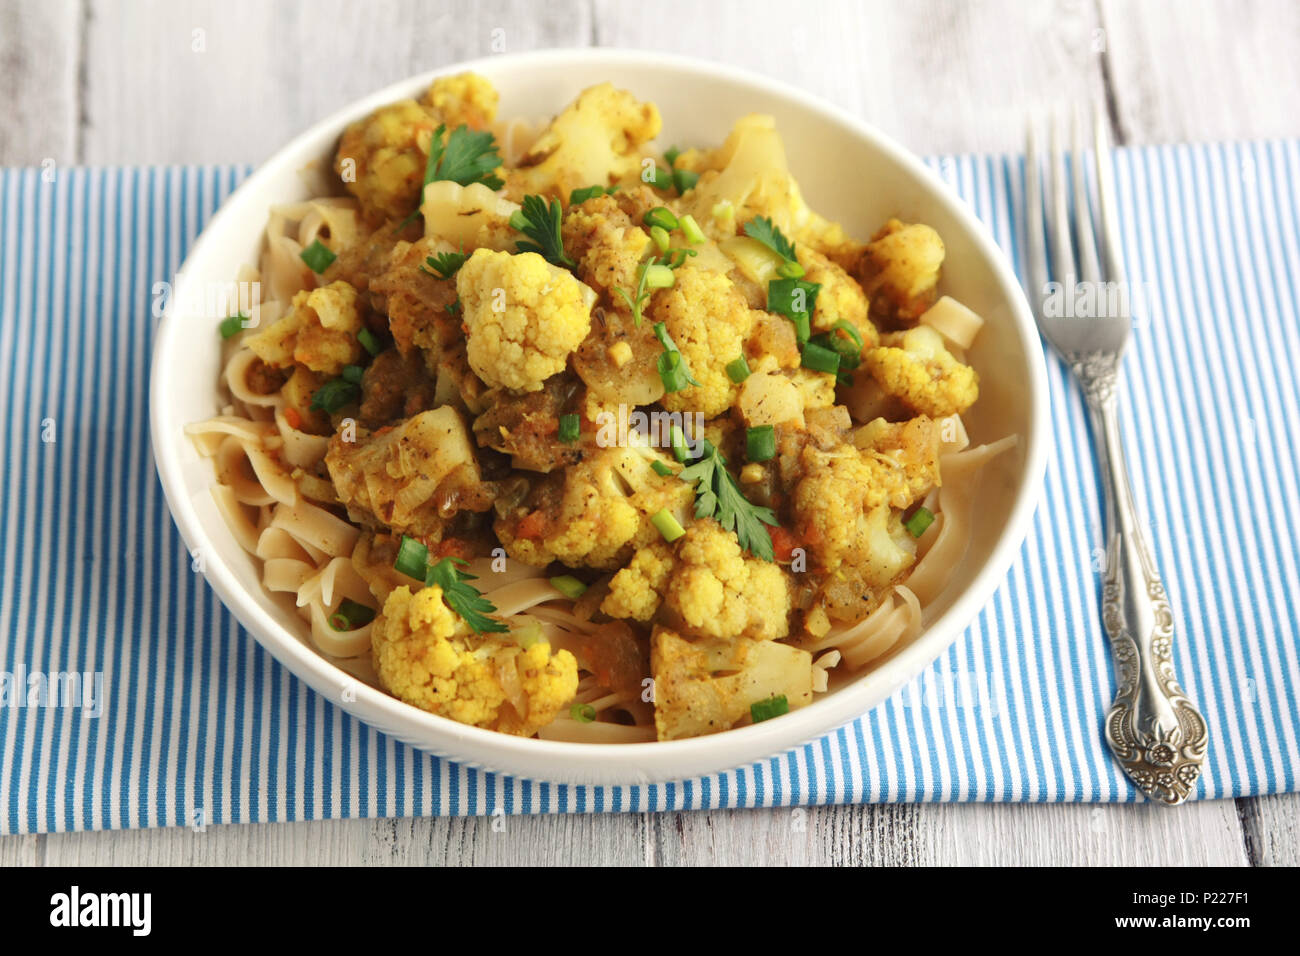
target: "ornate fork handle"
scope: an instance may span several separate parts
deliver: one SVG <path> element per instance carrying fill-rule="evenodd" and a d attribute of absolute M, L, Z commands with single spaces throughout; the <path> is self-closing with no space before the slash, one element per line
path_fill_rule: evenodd
<path fill-rule="evenodd" d="M 1130 486 L 1120 434 L 1116 396 L 1119 355 L 1114 352 L 1094 352 L 1071 355 L 1071 365 L 1083 388 L 1099 440 L 1097 446 L 1103 474 L 1106 530 L 1109 536 L 1103 591 L 1103 621 L 1110 640 L 1119 686 L 1106 720 L 1106 740 L 1125 771 L 1148 798 L 1165 805 L 1178 805 L 1189 795 L 1202 767 L 1208 743 L 1206 720 L 1180 687 L 1172 663 L 1173 613 L 1149 547 L 1142 532 Z"/>

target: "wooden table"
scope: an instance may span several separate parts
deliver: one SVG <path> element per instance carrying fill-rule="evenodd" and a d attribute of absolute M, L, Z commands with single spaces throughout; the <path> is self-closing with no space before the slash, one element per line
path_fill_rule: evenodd
<path fill-rule="evenodd" d="M 530 0 L 266 3 L 259 0 L 123 2 L 119 0 L 1 0 L 0 5 L 0 164 L 257 163 L 291 135 L 350 99 L 419 71 L 492 52 L 495 39 L 510 52 L 552 47 L 604 46 L 654 48 L 728 62 L 793 83 L 865 117 L 919 153 L 1020 150 L 1026 109 L 1089 96 L 1105 99 L 1119 143 L 1300 136 L 1300 5 L 1284 0 L 1056 0 L 1052 2 L 897 0 L 709 3 L 674 0 Z M 0 840 L 0 864 L 361 863 L 870 864 L 1295 864 L 1300 862 L 1300 795 L 1197 803 L 1172 812 L 1149 806 L 1003 805 L 904 805 L 761 811 L 515 818 L 497 833 L 487 820 L 417 819 L 214 827 L 201 834 L 175 830 L 13 837 Z"/>

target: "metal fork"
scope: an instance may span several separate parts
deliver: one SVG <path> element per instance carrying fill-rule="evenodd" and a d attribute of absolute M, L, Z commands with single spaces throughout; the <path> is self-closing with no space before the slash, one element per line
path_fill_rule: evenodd
<path fill-rule="evenodd" d="M 1051 117 L 1050 202 L 1045 216 L 1038 133 L 1032 120 L 1029 126 L 1026 175 L 1026 206 L 1031 298 L 1041 334 L 1069 365 L 1081 385 L 1090 413 L 1105 495 L 1105 527 L 1108 534 L 1102 603 L 1103 619 L 1113 653 L 1119 687 L 1105 722 L 1106 741 L 1125 772 L 1148 798 L 1165 805 L 1177 805 L 1188 797 L 1201 770 L 1209 741 L 1205 719 L 1177 682 L 1171 655 L 1175 619 L 1135 509 L 1119 427 L 1116 384 L 1132 321 L 1131 296 L 1121 259 L 1108 140 L 1104 117 L 1099 111 L 1093 118 L 1097 191 L 1101 215 L 1100 258 L 1094 233 L 1085 170 L 1085 121 L 1077 114 L 1069 119 L 1074 141 L 1072 171 L 1077 249 L 1072 245 L 1066 163 L 1059 139 L 1060 117 Z M 1048 299 L 1085 291 L 1090 283 L 1094 303 L 1119 303 L 1114 315 L 1070 316 L 1071 309 L 1046 308 Z M 1050 238 L 1051 265 L 1062 284 L 1052 291 L 1044 226 Z"/>

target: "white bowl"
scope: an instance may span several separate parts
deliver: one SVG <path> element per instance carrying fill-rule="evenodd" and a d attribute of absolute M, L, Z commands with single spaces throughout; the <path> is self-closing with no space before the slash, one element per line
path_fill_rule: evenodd
<path fill-rule="evenodd" d="M 1015 275 L 989 234 L 964 203 L 917 159 L 872 127 L 797 90 L 731 68 L 654 53 L 575 49 L 493 57 L 410 78 L 347 106 L 292 140 L 245 181 L 215 215 L 185 262 L 158 334 L 152 370 L 151 421 L 153 450 L 168 503 L 186 544 L 205 555 L 207 579 L 233 614 L 273 656 L 320 693 L 365 722 L 415 747 L 477 767 L 555 782 L 629 785 L 685 778 L 741 766 L 815 739 L 866 712 L 933 662 L 976 616 L 1004 577 L 1026 533 L 1041 488 L 1048 448 L 1048 389 L 1037 332 Z M 263 591 L 254 560 L 241 550 L 212 503 L 212 465 L 197 455 L 182 426 L 212 416 L 219 406 L 219 316 L 186 309 L 195 291 L 233 279 L 241 265 L 255 262 L 269 206 L 309 196 L 302 168 L 327 164 L 344 125 L 395 99 L 419 95 L 436 75 L 473 69 L 489 78 L 501 93 L 501 116 L 551 116 L 584 87 L 607 80 L 659 105 L 665 123 L 659 145 L 720 143 L 736 118 L 755 111 L 774 115 L 788 149 L 790 166 L 811 206 L 863 238 L 891 215 L 931 224 L 948 247 L 942 288 L 987 319 L 970 359 L 981 374 L 982 395 L 965 420 L 975 442 L 1017 432 L 1021 446 L 990 463 L 981 479 L 977 520 L 968 556 L 937 603 L 927 630 L 875 668 L 786 716 L 717 735 L 662 743 L 598 745 L 523 739 L 475 728 L 421 711 L 352 678 L 308 645 L 301 620 Z"/>

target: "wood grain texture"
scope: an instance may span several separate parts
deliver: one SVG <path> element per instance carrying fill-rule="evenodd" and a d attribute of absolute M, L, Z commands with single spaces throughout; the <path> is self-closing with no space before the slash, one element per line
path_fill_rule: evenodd
<path fill-rule="evenodd" d="M 1300 867 L 1300 794 L 1285 794 L 1237 801 L 1249 859 L 1253 865 Z"/>
<path fill-rule="evenodd" d="M 163 0 L 92 0 L 88 33 L 86 112 L 83 163 L 259 162 L 298 132 L 352 100 L 415 73 L 491 53 L 588 44 L 591 35 L 590 10 L 584 0 L 488 0 L 472 3 L 422 3 L 412 0 L 357 3 L 344 0 L 315 0 L 308 4 L 263 3 L 258 0 L 205 0 L 178 4 Z M 493 51 L 494 30 L 502 43 Z"/>
<path fill-rule="evenodd" d="M 1102 72 L 1093 39 L 1100 22 L 1090 2 L 1024 3 L 1013 0 L 907 3 L 880 0 L 846 3 L 829 0 L 801 0 L 797 17 L 782 0 L 748 0 L 742 4 L 662 0 L 649 4 L 595 0 L 597 45 L 649 48 L 725 62 L 784 81 L 823 97 L 877 126 L 919 153 L 1019 150 L 1023 144 L 1025 109 L 1057 99 L 1101 95 Z M 690 22 L 690 30 L 663 30 L 664 22 Z"/>
<path fill-rule="evenodd" d="M 41 3 L 5 2 L 0 8 L 0 100 L 4 106 L 0 118 L 0 165 L 38 165 L 50 158 L 61 166 L 76 163 L 78 119 L 77 91 L 81 16 L 77 0 L 52 0 Z"/>
<path fill-rule="evenodd" d="M 45 837 L 44 865 L 124 865 L 164 866 L 181 865 L 387 865 L 420 866 L 471 865 L 529 866 L 639 865 L 648 862 L 649 816 L 648 815 L 571 815 L 546 817 L 355 820 L 212 827 L 201 833 L 182 828 L 52 835 Z"/>
<path fill-rule="evenodd" d="M 506 51 L 594 44 L 675 51 L 750 69 L 811 91 L 874 123 L 919 153 L 1020 150 L 1026 109 L 1108 95 L 1119 132 L 1127 143 L 1300 134 L 1300 6 L 1286 0 L 1065 0 L 1028 4 L 1013 0 L 803 1 L 795 18 L 780 0 L 717 3 L 611 0 L 520 0 L 261 3 L 256 0 L 0 0 L 0 163 L 118 163 L 255 162 L 338 105 L 420 70 L 491 53 L 495 29 Z M 997 805 L 858 806 L 641 815 L 510 818 L 496 831 L 491 820 L 364 820 L 56 835 L 0 838 L 0 866 L 56 864 L 619 863 L 631 865 L 1025 863 L 1300 864 L 1300 795 L 1252 800 L 1192 804 L 1171 813 L 1147 806 Z"/>
<path fill-rule="evenodd" d="M 1102 0 L 1101 14 L 1121 135 L 1135 142 L 1170 142 L 1294 136 L 1300 133 L 1300 6 L 1290 0 L 1248 0 L 1228 4 L 1215 0 Z"/>

